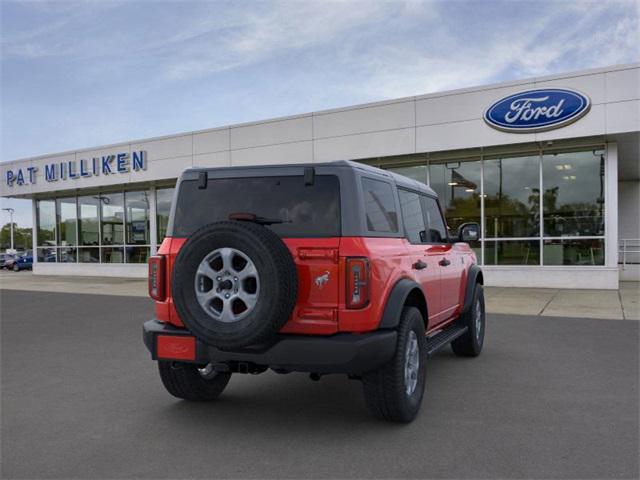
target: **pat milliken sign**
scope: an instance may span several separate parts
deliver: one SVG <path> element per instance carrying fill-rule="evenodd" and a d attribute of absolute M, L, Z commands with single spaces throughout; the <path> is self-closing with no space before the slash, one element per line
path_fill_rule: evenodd
<path fill-rule="evenodd" d="M 591 104 L 588 96 L 575 90 L 554 88 L 552 89 L 534 89 L 521 92 L 502 98 L 489 107 L 484 114 L 484 120 L 491 127 L 503 131 L 515 133 L 528 133 L 544 131 L 563 127 L 579 119 L 589 112 Z"/>
<path fill-rule="evenodd" d="M 36 184 L 39 176 L 49 183 L 67 179 L 78 180 L 90 177 L 116 175 L 147 170 L 147 156 L 145 151 L 135 151 L 131 153 L 119 153 L 84 159 L 48 163 L 40 167 L 33 166 L 7 170 L 4 176 L 6 183 L 9 187 Z"/>

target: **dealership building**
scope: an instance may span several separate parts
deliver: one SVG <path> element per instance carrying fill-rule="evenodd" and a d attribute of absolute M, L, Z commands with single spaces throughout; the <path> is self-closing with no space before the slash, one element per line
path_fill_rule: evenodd
<path fill-rule="evenodd" d="M 330 162 L 349 159 L 397 172 L 428 184 L 437 192 L 452 232 L 462 223 L 472 221 L 481 223 L 482 238 L 472 245 L 485 272 L 485 281 L 488 285 L 616 289 L 620 280 L 640 280 L 640 64 L 629 64 L 443 92 L 153 138 L 0 163 L 0 196 L 33 200 L 34 274 L 145 277 L 147 258 L 155 252 L 165 234 L 176 179 L 185 168 Z"/>

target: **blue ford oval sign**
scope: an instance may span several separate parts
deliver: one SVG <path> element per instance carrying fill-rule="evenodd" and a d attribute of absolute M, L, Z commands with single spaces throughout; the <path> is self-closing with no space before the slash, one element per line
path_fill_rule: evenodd
<path fill-rule="evenodd" d="M 574 90 L 564 89 L 535 89 L 521 92 L 504 98 L 496 102 L 487 109 L 484 115 L 485 121 L 494 128 L 505 131 L 527 133 L 558 128 L 577 120 L 587 113 L 590 107 L 590 99 L 585 95 Z"/>

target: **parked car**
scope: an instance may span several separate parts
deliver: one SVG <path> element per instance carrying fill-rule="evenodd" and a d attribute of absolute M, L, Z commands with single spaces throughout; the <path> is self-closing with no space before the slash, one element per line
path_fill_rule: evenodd
<path fill-rule="evenodd" d="M 315 381 L 325 374 L 342 373 L 362 382 L 367 407 L 374 415 L 392 421 L 410 422 L 419 411 L 425 386 L 425 366 L 430 356 L 450 343 L 455 355 L 471 357 L 481 354 L 485 332 L 483 275 L 467 242 L 479 239 L 479 225 L 472 223 L 461 225 L 455 238 L 450 238 L 436 194 L 426 185 L 402 176 L 353 162 L 334 162 L 324 164 L 187 170 L 180 176 L 168 234 L 158 252 L 149 262 L 149 292 L 155 303 L 156 318 L 144 324 L 144 342 L 159 366 L 160 379 L 170 394 L 185 400 L 211 400 L 219 396 L 234 373 L 261 373 L 269 369 L 279 373 L 308 372 Z"/>
<path fill-rule="evenodd" d="M 25 253 L 25 254 L 18 256 L 15 260 L 12 267 L 13 271 L 17 272 L 21 270 L 26 270 L 24 269 L 30 270 L 32 269 L 33 261 L 33 257 L 31 253 Z"/>
<path fill-rule="evenodd" d="M 4 269 L 12 269 L 14 263 L 17 256 L 16 254 L 4 254 L 4 257 L 2 261 L 1 267 Z"/>

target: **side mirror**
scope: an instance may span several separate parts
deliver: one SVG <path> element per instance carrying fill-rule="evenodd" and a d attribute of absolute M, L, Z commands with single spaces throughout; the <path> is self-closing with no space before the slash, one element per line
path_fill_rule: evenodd
<path fill-rule="evenodd" d="M 480 225 L 477 223 L 465 223 L 460 225 L 458 229 L 458 241 L 463 242 L 471 242 L 479 240 L 480 236 Z"/>

